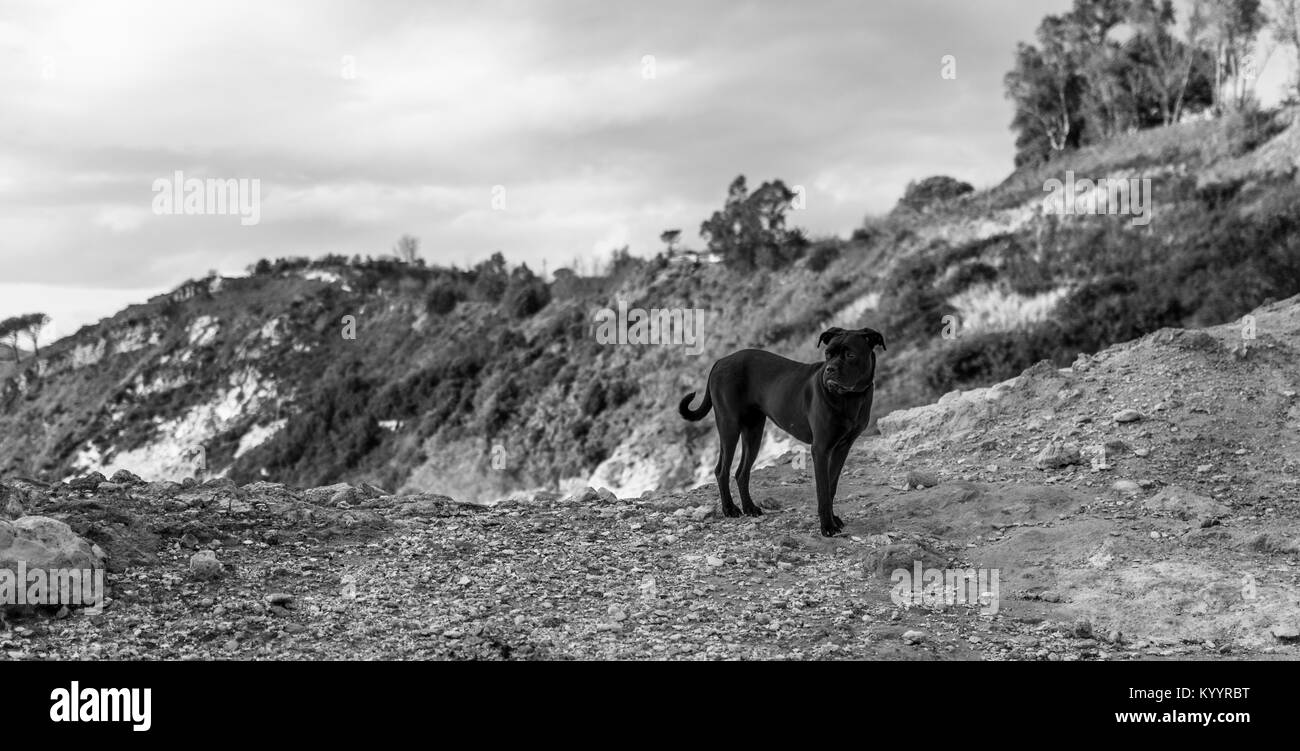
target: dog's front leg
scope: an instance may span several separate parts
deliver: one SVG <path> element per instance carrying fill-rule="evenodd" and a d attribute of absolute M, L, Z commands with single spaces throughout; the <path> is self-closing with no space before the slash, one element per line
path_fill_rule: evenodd
<path fill-rule="evenodd" d="M 833 514 L 833 484 L 831 476 L 832 451 L 822 444 L 814 443 L 812 449 L 818 506 L 818 513 L 822 535 L 830 537 L 838 533 L 843 527 L 842 521 Z"/>
<path fill-rule="evenodd" d="M 856 438 L 856 434 L 843 438 L 830 452 L 830 466 L 829 471 L 832 505 L 837 493 L 839 480 L 848 454 Z"/>

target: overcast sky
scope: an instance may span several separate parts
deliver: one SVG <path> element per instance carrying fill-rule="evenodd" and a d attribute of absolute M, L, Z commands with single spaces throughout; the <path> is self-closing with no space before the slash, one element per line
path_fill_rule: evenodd
<path fill-rule="evenodd" d="M 942 172 L 986 188 L 1012 169 L 1011 110 L 1000 85 L 1018 40 L 1029 40 L 1043 15 L 1068 8 L 1069 0 L 910 0 L 906 2 L 613 2 L 291 2 L 287 0 L 154 2 L 3 0 L 0 17 L 0 317 L 38 309 L 54 314 L 61 334 L 211 269 L 232 273 L 265 256 L 386 253 L 403 232 L 418 236 L 427 261 L 464 266 L 500 250 L 511 262 L 552 269 L 628 244 L 636 255 L 656 252 L 661 230 L 681 227 L 686 244 L 699 246 L 698 226 L 721 203 L 729 181 L 744 173 L 752 186 L 777 177 L 807 190 L 807 209 L 791 217 L 813 235 L 848 235 L 867 213 L 887 212 L 909 180 Z M 260 221 L 246 227 L 237 216 L 156 215 L 153 182 L 179 171 L 186 177 L 260 180 Z M 942 56 L 956 56 L 957 80 L 940 78 Z M 504 210 L 493 209 L 494 186 L 504 186 Z"/>

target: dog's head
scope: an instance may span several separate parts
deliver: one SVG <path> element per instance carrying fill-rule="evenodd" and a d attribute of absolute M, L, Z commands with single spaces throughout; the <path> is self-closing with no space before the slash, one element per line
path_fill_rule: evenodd
<path fill-rule="evenodd" d="M 836 394 L 857 393 L 865 392 L 873 385 L 876 362 L 875 347 L 886 349 L 884 337 L 881 333 L 869 328 L 850 330 L 835 327 L 823 332 L 818 339 L 818 346 L 825 345 L 826 363 L 822 371 L 822 380 L 827 389 Z"/>

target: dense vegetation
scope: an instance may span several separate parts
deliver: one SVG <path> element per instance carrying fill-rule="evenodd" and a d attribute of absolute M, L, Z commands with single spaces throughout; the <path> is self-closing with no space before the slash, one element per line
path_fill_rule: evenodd
<path fill-rule="evenodd" d="M 1252 51 L 1256 37 L 1270 20 L 1260 0 L 1192 0 L 1185 20 L 1180 25 L 1173 0 L 1075 0 L 1070 12 L 1046 16 L 1038 26 L 1036 44 L 1019 44 L 1013 69 L 1005 76 L 1006 94 L 1016 105 L 1012 126 L 1017 134 L 1017 166 L 1044 162 L 1056 152 L 1102 142 L 1129 131 L 1177 124 L 1185 115 L 1211 109 L 1215 115 L 1254 107 L 1253 81 L 1257 75 Z M 1290 43 L 1299 42 L 1295 0 L 1278 0 L 1273 22 L 1275 36 Z"/>

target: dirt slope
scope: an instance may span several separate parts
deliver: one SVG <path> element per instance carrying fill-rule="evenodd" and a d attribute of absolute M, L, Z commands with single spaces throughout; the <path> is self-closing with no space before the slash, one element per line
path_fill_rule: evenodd
<path fill-rule="evenodd" d="M 1300 534 L 1300 297 L 1255 310 L 1253 339 L 1245 322 L 1196 331 L 1167 329 L 1080 360 L 1062 372 L 1041 363 L 1019 377 L 987 389 L 947 395 L 936 405 L 896 413 L 881 420 L 880 454 L 901 465 L 935 468 L 944 485 L 915 495 L 917 506 L 932 507 L 979 565 L 1004 568 L 1003 583 L 1030 592 L 1048 588 L 1060 593 L 1072 612 L 1128 633 L 1173 640 L 1199 640 L 1259 647 L 1275 642 L 1272 632 L 1300 627 L 1300 590 L 1296 566 Z M 947 486 L 971 488 L 959 510 L 945 511 Z M 993 523 L 1021 525 L 1029 507 L 1037 513 L 1030 526 L 1015 526 L 992 539 L 986 531 Z M 1081 463 L 1040 469 L 1070 460 L 1078 450 Z M 991 496 L 972 518 L 969 505 Z M 1039 523 L 1046 508 L 1059 516 Z"/>

